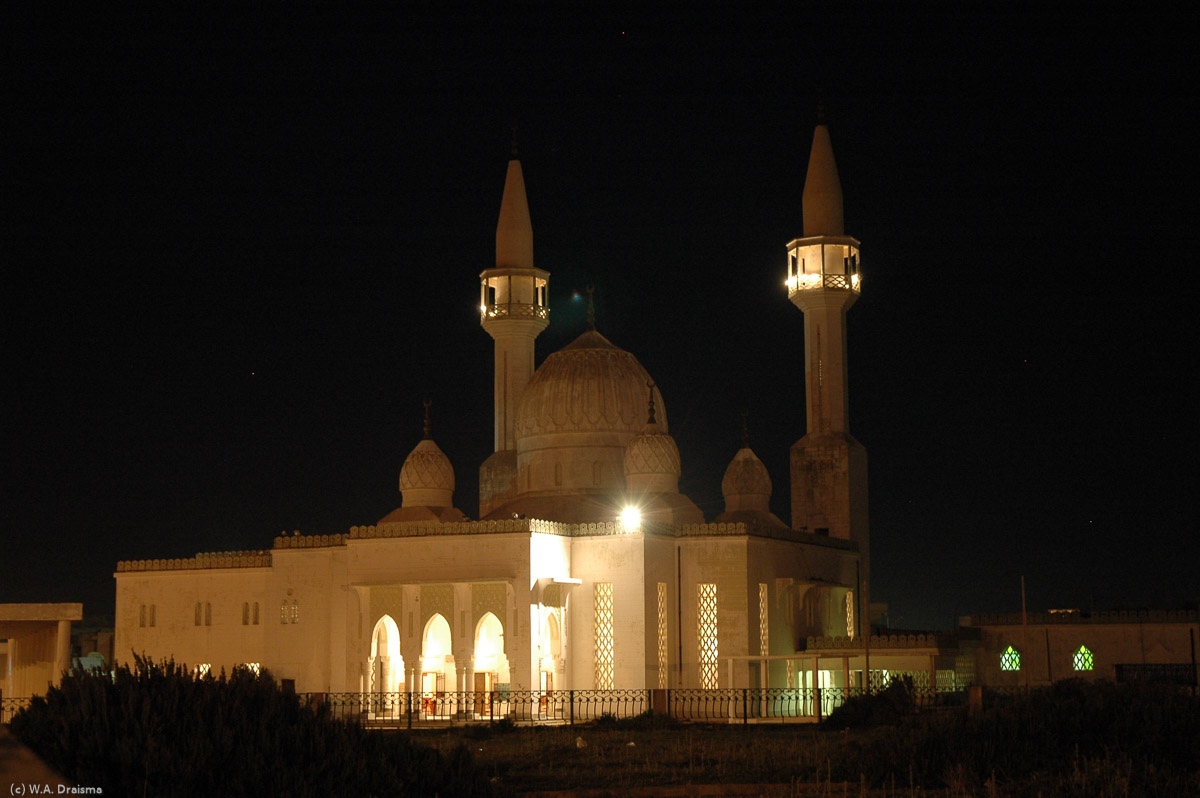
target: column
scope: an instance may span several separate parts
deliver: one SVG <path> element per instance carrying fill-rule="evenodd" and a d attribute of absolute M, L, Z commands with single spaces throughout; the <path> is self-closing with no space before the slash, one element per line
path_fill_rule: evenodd
<path fill-rule="evenodd" d="M 60 681 L 63 672 L 70 668 L 70 636 L 71 622 L 67 620 L 59 620 L 58 624 L 55 657 L 55 666 L 52 684 L 57 685 Z"/>

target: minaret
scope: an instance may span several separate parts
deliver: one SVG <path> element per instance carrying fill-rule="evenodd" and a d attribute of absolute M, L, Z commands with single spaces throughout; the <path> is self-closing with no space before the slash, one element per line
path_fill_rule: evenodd
<path fill-rule="evenodd" d="M 804 313 L 805 381 L 808 433 L 791 448 L 792 527 L 798 530 L 852 540 L 859 544 L 861 560 L 860 583 L 868 579 L 867 457 L 865 448 L 849 434 L 845 314 L 860 295 L 859 241 L 844 234 L 842 189 L 827 127 L 823 123 L 816 126 L 803 194 L 804 237 L 788 242 L 787 286 L 789 299 Z"/>
<path fill-rule="evenodd" d="M 534 268 L 532 230 L 522 171 L 514 143 L 512 156 L 509 160 L 496 233 L 496 266 L 481 273 L 480 309 L 482 326 L 494 339 L 494 453 L 481 468 L 480 495 L 480 517 L 509 498 L 508 493 L 515 488 L 516 460 L 514 427 L 516 411 L 521 394 L 534 373 L 534 345 L 536 337 L 548 325 L 548 272 Z"/>

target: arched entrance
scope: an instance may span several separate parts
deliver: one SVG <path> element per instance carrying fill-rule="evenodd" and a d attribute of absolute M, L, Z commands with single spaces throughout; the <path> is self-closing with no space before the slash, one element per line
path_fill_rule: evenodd
<path fill-rule="evenodd" d="M 486 612 L 476 625 L 473 663 L 474 679 L 474 709 L 477 715 L 487 714 L 488 696 L 497 689 L 497 685 L 509 683 L 509 674 L 508 659 L 504 652 L 504 634 L 502 624 L 492 612 Z"/>
<path fill-rule="evenodd" d="M 398 627 L 392 618 L 385 614 L 377 621 L 372 634 L 370 656 L 368 661 L 369 689 L 371 693 L 389 693 L 401 691 L 404 680 L 404 665 L 400 647 L 400 637 Z"/>
<path fill-rule="evenodd" d="M 447 620 L 439 613 L 435 613 L 426 623 L 422 639 L 421 662 L 421 674 L 422 712 L 427 715 L 443 715 L 451 711 L 445 701 L 445 693 L 448 685 L 455 686 L 455 667 L 452 654 L 451 630 Z"/>
<path fill-rule="evenodd" d="M 561 634 L 557 611 L 549 608 L 545 618 L 540 649 L 542 655 L 538 663 L 540 696 L 539 703 L 539 712 L 544 718 L 549 711 L 550 695 L 556 688 L 558 664 L 561 658 Z"/>

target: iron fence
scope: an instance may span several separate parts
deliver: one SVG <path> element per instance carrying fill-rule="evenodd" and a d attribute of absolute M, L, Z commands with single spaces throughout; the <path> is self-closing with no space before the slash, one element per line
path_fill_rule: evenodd
<path fill-rule="evenodd" d="M 334 717 L 369 726 L 404 727 L 507 721 L 524 724 L 571 724 L 609 718 L 628 719 L 650 712 L 682 721 L 717 722 L 810 722 L 824 719 L 848 699 L 863 692 L 860 688 L 772 688 L 584 690 L 460 692 L 322 693 L 300 693 L 301 700 L 311 705 L 324 705 Z M 966 693 L 953 691 L 911 690 L 915 707 L 921 711 L 964 705 Z"/>
<path fill-rule="evenodd" d="M 12 717 L 18 712 L 28 707 L 33 699 L 26 697 L 0 697 L 0 724 L 5 724 L 11 721 Z"/>

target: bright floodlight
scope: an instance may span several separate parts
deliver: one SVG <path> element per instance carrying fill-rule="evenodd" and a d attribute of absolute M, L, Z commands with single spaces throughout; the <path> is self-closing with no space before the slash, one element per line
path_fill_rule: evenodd
<path fill-rule="evenodd" d="M 639 529 L 641 522 L 641 514 L 639 508 L 629 505 L 622 510 L 620 518 L 624 529 L 628 532 L 632 532 Z"/>

